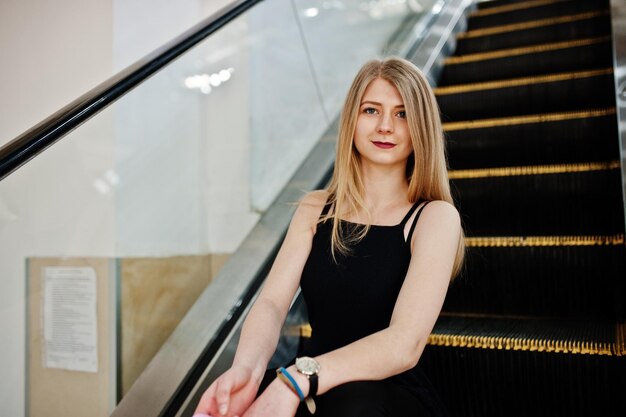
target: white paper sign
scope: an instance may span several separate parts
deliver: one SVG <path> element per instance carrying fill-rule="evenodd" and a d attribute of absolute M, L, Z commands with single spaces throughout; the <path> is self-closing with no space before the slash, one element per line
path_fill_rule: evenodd
<path fill-rule="evenodd" d="M 49 368 L 57 368 L 77 371 L 98 372 L 96 297 L 96 278 L 95 269 L 88 267 L 45 267 L 43 275 L 43 302 L 42 317 L 44 341 L 43 352 L 43 366 Z"/>

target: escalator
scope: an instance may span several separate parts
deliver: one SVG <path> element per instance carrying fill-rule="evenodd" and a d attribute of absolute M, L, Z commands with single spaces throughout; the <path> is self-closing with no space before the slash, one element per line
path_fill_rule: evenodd
<path fill-rule="evenodd" d="M 620 398 L 626 386 L 626 305 L 623 184 L 619 148 L 611 22 L 608 0 L 494 0 L 473 4 L 468 0 L 428 0 L 418 2 L 424 10 L 406 17 L 382 50 L 384 54 L 404 55 L 422 69 L 434 85 L 444 124 L 452 189 L 464 223 L 468 253 L 464 272 L 451 286 L 441 315 L 419 362 L 455 416 L 546 415 L 611 415 L 626 408 Z M 274 81 L 298 80 L 299 98 L 309 94 L 311 102 L 286 103 L 273 116 L 307 106 L 312 124 L 324 126 L 300 164 L 289 173 L 269 205 L 255 209 L 259 220 L 189 311 L 123 399 L 118 391 L 112 416 L 191 416 L 201 393 L 231 362 L 241 325 L 271 265 L 303 189 L 323 188 L 330 178 L 334 155 L 339 87 L 325 83 L 315 48 L 332 50 L 319 36 L 277 55 L 277 62 L 262 66 L 269 59 L 263 43 L 274 46 L 276 39 L 263 32 L 242 36 L 232 48 L 226 35 L 219 41 L 228 46 L 218 53 L 207 47 L 208 58 L 245 49 L 244 70 L 225 69 L 229 76 L 243 74 L 263 92 L 251 108 L 252 132 L 282 130 L 260 120 L 279 100 L 268 102 Z M 172 67 L 176 58 L 195 54 L 192 50 L 226 26 L 240 32 L 252 21 L 271 33 L 284 32 L 288 38 L 306 37 L 306 22 L 328 9 L 342 10 L 342 2 L 292 3 L 289 12 L 278 1 L 238 0 L 143 60 L 114 77 L 0 149 L 0 179 L 14 175 L 14 171 L 90 119 L 162 69 Z M 274 366 L 293 356 L 312 329 L 306 325 L 306 307 L 300 297 L 295 299 L 273 362 Z M 180 98 L 192 93 L 219 95 L 219 83 L 165 92 L 175 103 L 173 115 L 191 125 L 202 122 L 222 123 L 216 109 L 187 107 L 183 115 Z M 153 172 L 184 176 L 197 155 L 210 154 L 200 140 L 180 165 L 158 162 Z M 173 137 L 141 152 L 176 157 L 179 144 L 194 138 L 181 138 L 173 128 Z M 144 89 L 152 102 L 166 80 L 180 87 L 181 66 Z M 262 7 L 281 24 L 267 28 L 264 20 L 251 14 L 248 21 L 235 20 Z M 374 21 L 380 24 L 381 12 L 375 9 L 361 24 L 375 31 Z M 130 98 L 118 108 L 124 115 L 143 104 Z M 349 70 L 343 75 L 331 65 L 326 74 L 328 79 L 353 76 Z M 155 206 L 166 200 L 168 187 L 158 186 Z M 354 67 L 359 46 L 348 54 L 338 49 Z M 279 13 L 293 14 L 297 23 L 282 21 Z M 224 109 L 242 111 L 223 96 Z M 203 80 L 204 74 L 187 77 L 191 84 Z M 359 6 L 361 11 L 376 7 L 377 1 Z M 400 2 L 378 2 L 395 10 Z M 308 78 L 300 81 L 296 61 Z M 347 39 L 360 39 L 341 26 Z M 136 122 L 138 133 L 150 124 Z M 275 68 L 282 63 L 288 67 L 283 74 Z M 133 161 L 127 175 L 139 171 Z M 181 181 L 174 192 L 189 185 Z M 291 129 L 299 124 L 288 118 Z"/>
<path fill-rule="evenodd" d="M 626 388 L 625 311 L 626 296 L 623 197 L 615 101 L 609 1 L 500 1 L 484 2 L 469 16 L 467 31 L 459 35 L 455 55 L 447 59 L 436 93 L 441 110 L 448 144 L 451 185 L 466 227 L 468 253 L 465 273 L 452 284 L 440 317 L 421 362 L 456 416 L 545 415 L 617 415 L 624 412 L 623 393 Z"/>
<path fill-rule="evenodd" d="M 368 59 L 390 51 L 404 55 L 418 45 L 447 1 L 425 0 L 406 2 L 223 0 L 224 7 L 0 147 L 0 272 L 3 278 L 0 330 L 4 337 L 0 363 L 7 377 L 0 385 L 0 414 L 16 416 L 191 416 L 197 392 L 229 363 L 239 327 L 274 258 L 298 201 L 306 190 L 324 187 L 332 171 L 338 110 L 354 73 Z M 67 301 L 78 300 L 84 320 L 67 324 Z M 129 22 L 135 35 L 159 13 L 151 9 L 136 28 L 134 14 Z M 78 339 L 87 342 L 79 354 L 64 349 Z M 163 22 L 170 29 L 181 23 L 174 14 Z M 185 8 L 196 22 L 203 12 Z M 82 285 L 80 294 L 66 283 Z M 294 344 L 282 343 L 279 354 Z M 162 5 L 182 11 L 180 4 Z"/>

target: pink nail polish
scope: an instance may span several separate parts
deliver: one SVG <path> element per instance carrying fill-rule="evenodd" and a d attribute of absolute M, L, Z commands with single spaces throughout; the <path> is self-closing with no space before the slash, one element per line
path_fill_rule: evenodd
<path fill-rule="evenodd" d="M 210 415 L 202 413 L 197 413 L 192 416 L 194 417 L 211 417 Z"/>

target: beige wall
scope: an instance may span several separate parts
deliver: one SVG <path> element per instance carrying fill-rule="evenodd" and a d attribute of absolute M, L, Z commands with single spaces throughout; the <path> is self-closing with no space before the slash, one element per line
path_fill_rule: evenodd
<path fill-rule="evenodd" d="M 181 256 L 163 258 L 129 258 L 120 260 L 121 304 L 121 370 L 122 394 L 126 393 L 166 340 L 228 257 L 217 255 Z"/>
<path fill-rule="evenodd" d="M 112 1 L 84 0 L 1 0 L 0 5 L 0 48 L 2 64 L 0 68 L 0 120 L 0 146 L 59 109 L 110 76 L 113 62 L 112 37 L 113 24 L 112 19 L 113 5 Z"/>

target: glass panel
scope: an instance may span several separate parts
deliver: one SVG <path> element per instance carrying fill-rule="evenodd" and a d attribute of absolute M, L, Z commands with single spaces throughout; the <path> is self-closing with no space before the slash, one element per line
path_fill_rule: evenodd
<path fill-rule="evenodd" d="M 249 232 L 336 115 L 355 70 L 367 59 L 380 55 L 387 41 L 412 8 L 406 2 L 295 1 L 285 8 L 285 2 L 267 0 L 256 6 L 0 183 L 0 272 L 3 278 L 0 294 L 0 367 L 5 372 L 0 388 L 3 415 L 108 416 L 121 396 L 126 393 L 182 317 Z"/>
<path fill-rule="evenodd" d="M 390 42 L 405 20 L 413 21 L 430 9 L 436 0 L 293 0 L 297 6 L 298 14 L 322 95 L 326 112 L 333 117 L 340 111 L 346 93 L 355 74 L 364 62 L 371 59 L 400 54 Z"/>
<path fill-rule="evenodd" d="M 179 0 L 175 2 L 144 0 L 111 0 L 110 6 L 112 14 L 113 50 L 113 73 L 120 71 L 168 42 L 174 38 L 226 6 L 234 2 L 234 0 Z"/>
<path fill-rule="evenodd" d="M 111 410 L 115 399 L 116 344 L 115 307 L 116 260 L 115 253 L 115 185 L 116 181 L 114 131 L 115 113 L 109 109 L 21 168 L 0 183 L 0 335 L 0 367 L 5 371 L 0 386 L 1 415 L 24 416 L 48 415 L 50 410 L 61 415 L 65 414 L 63 405 L 96 408 L 99 416 Z"/>

